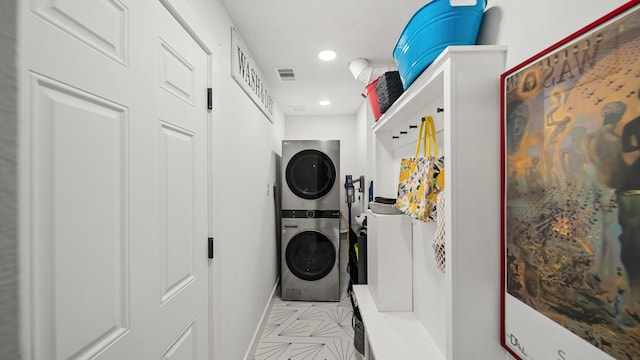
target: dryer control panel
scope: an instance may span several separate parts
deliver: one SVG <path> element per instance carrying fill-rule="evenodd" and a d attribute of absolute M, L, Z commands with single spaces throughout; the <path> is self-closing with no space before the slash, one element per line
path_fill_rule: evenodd
<path fill-rule="evenodd" d="M 340 214 L 339 210 L 281 210 L 281 218 L 339 218 Z"/>

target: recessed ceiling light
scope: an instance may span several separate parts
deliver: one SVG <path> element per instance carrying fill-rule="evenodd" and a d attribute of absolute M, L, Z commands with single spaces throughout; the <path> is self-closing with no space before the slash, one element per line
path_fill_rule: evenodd
<path fill-rule="evenodd" d="M 332 103 L 328 100 L 321 100 L 320 102 L 319 100 L 319 105 L 326 106 L 330 105 Z"/>
<path fill-rule="evenodd" d="M 334 51 L 330 50 L 323 50 L 325 51 L 321 51 L 318 55 L 319 58 L 324 61 L 330 61 L 335 59 L 336 58 L 336 54 Z"/>

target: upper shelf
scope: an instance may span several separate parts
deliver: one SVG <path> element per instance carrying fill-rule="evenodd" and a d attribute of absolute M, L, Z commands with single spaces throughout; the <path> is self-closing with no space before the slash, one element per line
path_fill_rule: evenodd
<path fill-rule="evenodd" d="M 397 118 L 404 120 L 425 111 L 425 106 L 441 99 L 444 95 L 445 85 L 445 72 L 446 66 L 449 60 L 455 61 L 455 57 L 472 57 L 481 52 L 486 52 L 505 51 L 507 46 L 501 45 L 473 45 L 469 46 L 452 46 L 448 47 L 440 54 L 396 101 L 392 105 L 371 128 L 375 132 L 381 131 L 396 130 L 398 126 L 403 126 L 407 124 L 398 124 Z M 428 109 L 429 112 L 436 113 L 437 110 L 435 106 L 433 109 Z M 480 63 L 477 68 L 482 72 L 482 66 Z M 436 127 L 439 127 L 439 122 L 436 120 Z"/>

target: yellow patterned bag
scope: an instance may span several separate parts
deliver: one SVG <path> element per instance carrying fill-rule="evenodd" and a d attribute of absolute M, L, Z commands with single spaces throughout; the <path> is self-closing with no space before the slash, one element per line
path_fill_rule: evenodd
<path fill-rule="evenodd" d="M 415 155 L 413 158 L 401 158 L 397 198 L 395 206 L 406 214 L 418 220 L 426 222 L 435 221 L 438 193 L 444 189 L 444 156 L 438 156 L 435 127 L 432 116 L 426 116 L 422 118 Z M 421 147 L 423 143 L 423 157 L 418 157 Z"/>

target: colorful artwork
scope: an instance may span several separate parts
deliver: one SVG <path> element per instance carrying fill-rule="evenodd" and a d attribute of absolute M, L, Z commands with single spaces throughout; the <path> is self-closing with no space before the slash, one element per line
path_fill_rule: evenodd
<path fill-rule="evenodd" d="M 504 293 L 503 306 L 509 307 L 511 301 L 518 301 L 598 349 L 605 359 L 640 359 L 640 8 L 637 1 L 632 1 L 585 29 L 502 76 L 503 108 L 504 218 L 503 269 Z M 527 341 L 526 336 L 513 333 L 519 326 L 509 326 L 510 318 L 506 309 L 503 326 L 505 330 L 503 344 L 513 355 L 522 359 L 545 358 L 537 348 L 540 340 Z M 584 350 L 563 348 L 570 343 L 555 339 L 554 359 L 586 358 L 563 356 L 571 351 L 584 356 Z"/>

